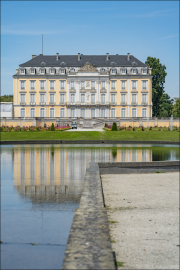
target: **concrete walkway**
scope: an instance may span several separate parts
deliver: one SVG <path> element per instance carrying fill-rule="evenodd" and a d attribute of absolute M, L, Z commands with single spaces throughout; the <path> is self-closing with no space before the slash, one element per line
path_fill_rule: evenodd
<path fill-rule="evenodd" d="M 179 172 L 170 173 L 136 174 L 102 175 L 103 190 L 108 211 L 108 216 L 112 241 L 112 247 L 116 254 L 117 261 L 124 262 L 124 266 L 117 269 L 179 269 Z"/>
<path fill-rule="evenodd" d="M 103 128 L 78 128 L 76 129 L 71 129 L 67 130 L 68 132 L 75 131 L 104 131 Z"/>

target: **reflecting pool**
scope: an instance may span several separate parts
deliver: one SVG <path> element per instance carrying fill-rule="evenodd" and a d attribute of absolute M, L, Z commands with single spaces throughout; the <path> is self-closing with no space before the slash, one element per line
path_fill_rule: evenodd
<path fill-rule="evenodd" d="M 1 269 L 61 269 L 62 264 L 68 238 L 75 209 L 78 208 L 82 188 L 87 164 L 92 161 L 99 162 L 128 162 L 168 160 L 179 160 L 179 149 L 178 145 L 143 145 L 139 144 L 133 145 L 86 145 L 39 145 L 17 145 L 1 146 L 1 239 L 3 243 L 1 245 Z"/>

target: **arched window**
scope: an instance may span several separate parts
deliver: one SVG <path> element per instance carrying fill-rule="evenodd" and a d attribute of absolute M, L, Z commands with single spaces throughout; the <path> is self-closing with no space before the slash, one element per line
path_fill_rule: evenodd
<path fill-rule="evenodd" d="M 30 111 L 30 117 L 35 117 L 35 108 L 31 108 Z"/>
<path fill-rule="evenodd" d="M 105 109 L 103 109 L 105 108 L 101 109 L 101 117 L 105 117 Z"/>
<path fill-rule="evenodd" d="M 55 117 L 55 112 L 54 108 L 50 108 L 50 117 L 53 118 Z"/>
<path fill-rule="evenodd" d="M 44 108 L 40 108 L 40 117 L 45 117 L 45 109 Z"/>
<path fill-rule="evenodd" d="M 111 108 L 111 117 L 114 117 L 112 118 L 116 117 L 116 109 L 115 108 Z"/>
<path fill-rule="evenodd" d="M 137 117 L 137 112 L 136 108 L 132 108 L 132 117 Z"/>
<path fill-rule="evenodd" d="M 122 118 L 126 117 L 126 108 L 122 108 L 121 111 L 121 116 Z"/>
<path fill-rule="evenodd" d="M 65 110 L 66 109 L 62 108 L 60 110 L 60 117 L 65 117 Z"/>
<path fill-rule="evenodd" d="M 25 108 L 21 108 L 21 109 L 20 113 L 21 117 L 25 117 Z"/>
<path fill-rule="evenodd" d="M 95 109 L 93 107 L 91 110 L 91 118 L 94 118 L 95 116 Z"/>
<path fill-rule="evenodd" d="M 145 117 L 143 118 L 147 117 L 147 110 L 148 109 L 144 108 L 142 110 L 142 117 Z"/>
<path fill-rule="evenodd" d="M 85 109 L 81 109 L 81 117 L 85 118 Z"/>

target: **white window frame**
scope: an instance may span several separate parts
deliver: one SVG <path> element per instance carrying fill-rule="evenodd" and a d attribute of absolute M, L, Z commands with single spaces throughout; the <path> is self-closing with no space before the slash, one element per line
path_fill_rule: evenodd
<path fill-rule="evenodd" d="M 106 112 L 105 108 L 101 108 L 100 112 L 101 110 L 101 116 L 102 118 L 106 117 Z"/>
<path fill-rule="evenodd" d="M 147 90 L 147 80 L 142 80 L 142 90 Z M 145 83 L 145 87 L 144 85 Z"/>
<path fill-rule="evenodd" d="M 91 81 L 91 89 L 95 89 L 95 81 Z M 94 83 L 94 87 L 92 86 Z"/>
<path fill-rule="evenodd" d="M 115 93 L 111 93 L 111 103 L 115 103 L 116 101 L 116 94 Z M 114 98 L 114 102 L 113 100 Z"/>
<path fill-rule="evenodd" d="M 143 74 L 147 74 L 147 69 L 143 69 L 142 72 Z"/>
<path fill-rule="evenodd" d="M 136 108 L 132 108 L 131 111 L 131 117 L 133 118 L 137 117 L 137 109 Z M 133 112 L 135 112 L 135 116 L 133 116 Z"/>
<path fill-rule="evenodd" d="M 86 113 L 84 108 L 82 108 L 80 109 L 81 117 L 80 115 L 81 118 L 85 118 L 85 115 Z M 82 113 L 83 111 L 83 115 Z"/>
<path fill-rule="evenodd" d="M 91 103 L 94 104 L 95 104 L 96 100 L 96 95 L 95 94 L 91 94 Z M 92 97 L 94 97 L 94 101 L 92 101 Z"/>
<path fill-rule="evenodd" d="M 26 81 L 25 80 L 21 80 L 20 83 L 20 88 L 21 90 L 25 90 L 26 88 Z M 24 82 L 24 87 L 22 87 L 22 85 Z"/>
<path fill-rule="evenodd" d="M 60 72 L 61 74 L 65 74 L 65 69 L 61 69 Z"/>
<path fill-rule="evenodd" d="M 101 68 L 100 72 L 105 72 L 105 69 L 103 68 Z"/>
<path fill-rule="evenodd" d="M 30 69 L 30 74 L 33 74 L 34 76 L 35 72 L 35 68 L 31 68 L 33 69 Z"/>
<path fill-rule="evenodd" d="M 121 80 L 121 90 L 126 90 L 126 80 Z M 124 83 L 124 88 L 123 86 Z"/>
<path fill-rule="evenodd" d="M 96 112 L 95 108 L 91 108 L 91 118 L 97 117 L 96 116 Z M 94 117 L 92 114 L 92 110 L 94 113 Z"/>
<path fill-rule="evenodd" d="M 35 90 L 35 82 L 37 81 L 33 80 L 30 80 L 30 90 Z"/>
<path fill-rule="evenodd" d="M 53 108 L 49 108 L 49 114 L 51 118 L 55 118 L 55 109 Z M 53 111 L 54 112 L 54 116 L 51 116 L 51 112 Z"/>
<path fill-rule="evenodd" d="M 132 83 L 132 90 L 137 90 L 137 80 L 133 80 L 131 81 Z M 135 83 L 135 87 L 133 89 L 133 83 Z"/>
<path fill-rule="evenodd" d="M 105 104 L 106 100 L 106 95 L 105 94 L 101 94 L 101 104 Z M 104 96 L 104 101 L 103 99 Z"/>
<path fill-rule="evenodd" d="M 131 98 L 131 99 L 133 103 L 137 103 L 137 94 L 136 93 L 132 93 Z M 132 99 L 134 99 L 133 96 L 135 97 L 135 101 Z"/>
<path fill-rule="evenodd" d="M 50 85 L 50 91 L 51 90 L 55 90 L 55 81 L 53 80 L 51 80 L 49 81 Z M 53 86 L 51 86 L 52 85 L 53 83 Z"/>
<path fill-rule="evenodd" d="M 36 117 L 36 112 L 35 108 L 30 108 L 30 118 L 32 118 Z M 31 113 L 33 111 L 34 113 L 33 117 Z"/>
<path fill-rule="evenodd" d="M 121 74 L 126 74 L 126 69 L 122 69 L 121 72 Z"/>
<path fill-rule="evenodd" d="M 116 116 L 116 108 L 111 108 L 111 118 L 115 118 Z"/>
<path fill-rule="evenodd" d="M 70 109 L 71 113 L 71 116 L 72 118 L 75 117 L 75 109 L 73 108 Z M 72 114 L 73 111 L 73 116 Z"/>
<path fill-rule="evenodd" d="M 45 103 L 45 93 L 40 93 L 40 103 Z M 42 97 L 41 99 L 42 95 L 44 97 L 43 100 L 44 101 L 41 101 Z"/>
<path fill-rule="evenodd" d="M 85 81 L 81 81 L 81 89 L 85 89 Z"/>
<path fill-rule="evenodd" d="M 60 104 L 64 104 L 65 102 L 65 94 L 64 93 L 60 93 Z M 62 99 L 62 97 L 63 97 L 63 98 Z"/>
<path fill-rule="evenodd" d="M 117 70 L 116 69 L 112 69 L 111 72 L 112 74 L 116 74 L 117 72 Z"/>
<path fill-rule="evenodd" d="M 51 75 L 55 74 L 55 69 L 53 68 L 50 69 L 50 74 L 53 74 Z"/>
<path fill-rule="evenodd" d="M 85 94 L 81 94 L 81 103 L 85 103 Z"/>
<path fill-rule="evenodd" d="M 101 81 L 101 89 L 106 89 L 106 81 Z M 104 86 L 103 87 L 103 85 L 104 85 Z"/>
<path fill-rule="evenodd" d="M 43 117 L 44 119 L 45 115 L 45 108 L 40 108 L 40 117 Z M 41 112 L 43 111 L 44 112 L 44 116 L 41 116 Z"/>
<path fill-rule="evenodd" d="M 40 90 L 45 90 L 45 80 L 40 80 Z M 42 88 L 42 83 L 44 86 Z"/>
<path fill-rule="evenodd" d="M 111 90 L 116 90 L 116 82 L 117 81 L 113 80 L 111 82 Z M 113 85 L 114 83 L 114 87 Z"/>
<path fill-rule="evenodd" d="M 25 74 L 25 69 L 20 69 L 20 74 Z"/>
<path fill-rule="evenodd" d="M 65 117 L 65 108 L 60 108 L 60 117 L 63 118 Z M 63 111 L 63 116 L 62 114 Z"/>
<path fill-rule="evenodd" d="M 22 103 L 26 103 L 26 94 L 24 93 L 20 93 L 20 102 Z M 22 96 L 24 96 L 24 101 L 22 101 Z"/>
<path fill-rule="evenodd" d="M 70 81 L 70 89 L 75 89 L 75 81 Z"/>
<path fill-rule="evenodd" d="M 126 108 L 121 108 L 121 118 L 126 118 Z"/>
<path fill-rule="evenodd" d="M 61 90 L 65 90 L 65 80 L 60 80 L 60 88 Z"/>
<path fill-rule="evenodd" d="M 45 74 L 45 69 L 40 69 L 40 74 Z"/>
<path fill-rule="evenodd" d="M 142 103 L 147 103 L 147 94 L 146 93 L 142 93 L 142 99 Z M 145 102 L 143 99 L 144 99 L 143 96 L 145 97 Z"/>
<path fill-rule="evenodd" d="M 142 116 L 143 118 L 147 118 L 147 108 L 142 108 Z M 143 115 L 144 110 L 145 111 L 146 112 L 144 117 Z"/>
<path fill-rule="evenodd" d="M 70 95 L 70 101 L 71 103 L 75 103 L 75 94 L 73 93 L 71 94 Z M 72 102 L 72 97 L 74 97 L 73 100 Z"/>
<path fill-rule="evenodd" d="M 55 101 L 55 94 L 53 93 L 49 93 L 49 101 L 50 103 L 54 103 Z M 53 101 L 51 101 L 51 97 L 53 97 Z"/>
<path fill-rule="evenodd" d="M 126 94 L 125 93 L 121 93 L 121 104 L 126 104 Z M 124 99 L 124 97 L 125 97 L 125 98 Z"/>
<path fill-rule="evenodd" d="M 36 102 L 36 96 L 35 93 L 30 93 L 30 103 L 35 103 Z M 33 99 L 32 98 L 33 97 Z M 32 100 L 33 100 L 33 101 Z"/>
<path fill-rule="evenodd" d="M 26 108 L 20 108 L 20 116 L 21 118 L 25 118 L 26 116 Z M 24 116 L 22 116 L 22 110 L 24 112 Z"/>
<path fill-rule="evenodd" d="M 132 69 L 132 74 L 137 74 L 137 69 Z"/>

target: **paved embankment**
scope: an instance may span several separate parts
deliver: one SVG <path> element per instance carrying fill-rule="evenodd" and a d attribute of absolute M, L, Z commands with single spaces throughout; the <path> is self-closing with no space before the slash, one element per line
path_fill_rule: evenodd
<path fill-rule="evenodd" d="M 112 251 L 110 237 L 109 232 L 109 228 L 106 209 L 104 205 L 102 193 L 101 182 L 99 172 L 99 168 L 97 163 L 90 163 L 90 165 L 87 169 L 82 193 L 79 208 L 75 212 L 66 250 L 62 269 L 111 269 L 111 270 L 115 269 L 115 265 Z"/>
<path fill-rule="evenodd" d="M 108 207 L 108 212 L 110 224 L 111 234 L 114 241 L 112 244 L 113 249 L 116 253 L 116 259 L 120 262 L 124 262 L 124 265 L 118 269 L 179 269 L 179 172 L 173 172 L 171 173 L 160 173 L 138 174 L 118 174 L 102 175 L 103 190 L 106 204 Z"/>

